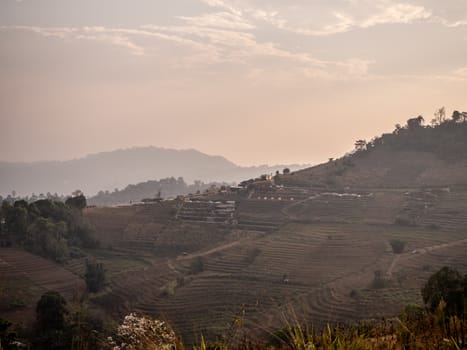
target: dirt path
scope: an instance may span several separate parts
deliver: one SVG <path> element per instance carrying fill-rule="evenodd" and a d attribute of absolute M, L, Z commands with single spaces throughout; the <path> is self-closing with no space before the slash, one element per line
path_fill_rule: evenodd
<path fill-rule="evenodd" d="M 299 201 L 294 201 L 290 204 L 281 209 L 282 214 L 283 214 L 289 219 L 295 219 L 296 217 L 290 214 L 289 211 L 291 208 L 309 201 L 318 197 L 318 195 L 314 195 Z"/>
<path fill-rule="evenodd" d="M 232 242 L 226 243 L 222 245 L 217 246 L 208 250 L 196 253 L 189 254 L 181 256 L 176 257 L 176 261 L 182 261 L 198 257 L 206 256 L 213 253 L 225 250 L 238 245 L 244 242 L 244 240 L 238 240 Z"/>
<path fill-rule="evenodd" d="M 245 240 L 236 240 L 238 241 L 229 242 L 215 247 L 205 251 L 179 256 L 175 259 L 176 262 L 181 262 L 187 260 L 193 259 L 193 258 L 206 256 L 216 252 L 219 252 L 233 247 L 245 242 Z M 167 259 L 167 265 L 169 269 L 175 273 L 179 274 L 180 272 L 174 264 L 174 260 L 173 259 Z"/>
<path fill-rule="evenodd" d="M 421 256 L 430 252 L 435 251 L 441 249 L 452 247 L 460 244 L 467 243 L 467 238 L 464 239 L 450 242 L 431 246 L 423 248 L 418 249 L 414 252 L 401 254 L 396 255 L 393 260 L 386 273 L 387 276 L 391 276 L 399 261 L 400 260 L 404 260 L 404 261 Z"/>
<path fill-rule="evenodd" d="M 397 254 L 392 261 L 391 264 L 386 272 L 387 277 L 388 276 L 392 276 L 392 273 L 397 263 L 401 256 L 400 254 Z"/>

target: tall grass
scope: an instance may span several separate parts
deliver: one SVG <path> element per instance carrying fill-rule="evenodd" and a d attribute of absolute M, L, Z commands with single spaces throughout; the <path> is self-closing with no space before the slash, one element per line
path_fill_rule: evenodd
<path fill-rule="evenodd" d="M 408 309 L 399 317 L 386 320 L 373 320 L 345 326 L 333 326 L 329 324 L 323 330 L 317 331 L 309 325 L 303 325 L 295 315 L 286 322 L 284 328 L 271 334 L 268 342 L 245 338 L 239 343 L 235 344 L 227 342 L 221 343 L 208 343 L 203 336 L 200 344 L 193 346 L 193 350 L 340 350 L 456 350 L 467 349 L 460 335 L 465 333 L 466 325 L 460 318 L 453 317 L 448 320 L 440 314 L 430 314 L 419 308 L 415 309 Z"/>

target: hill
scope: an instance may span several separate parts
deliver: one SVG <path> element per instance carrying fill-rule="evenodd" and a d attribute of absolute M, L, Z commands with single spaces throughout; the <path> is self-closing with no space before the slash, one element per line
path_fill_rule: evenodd
<path fill-rule="evenodd" d="M 166 198 L 176 198 L 174 197 L 203 192 L 207 190 L 220 187 L 223 184 L 213 183 L 206 184 L 200 181 L 196 181 L 190 185 L 186 184 L 183 178 L 176 179 L 172 177 L 156 181 L 158 180 L 152 180 L 135 184 L 128 185 L 123 190 L 105 191 L 99 191 L 97 195 L 89 198 L 87 202 L 90 205 L 112 205 L 127 204 L 137 202 L 157 201 Z"/>
<path fill-rule="evenodd" d="M 393 132 L 376 137 L 369 142 L 362 140 L 357 140 L 353 152 L 330 162 L 282 176 L 278 182 L 292 186 L 318 187 L 338 189 L 383 187 L 387 188 L 414 187 L 433 187 L 463 185 L 467 185 L 467 122 L 460 122 L 452 119 L 446 120 L 439 125 L 423 126 L 420 117 L 409 119 L 404 127 L 397 126 Z"/>
<path fill-rule="evenodd" d="M 406 126 L 368 142 L 357 142 L 356 150 L 340 159 L 301 171 L 243 182 L 243 187 L 142 204 L 114 207 L 89 207 L 83 210 L 83 218 L 94 225 L 100 246 L 94 249 L 82 249 L 87 255 L 66 260 L 64 267 L 81 277 L 88 257 L 102 262 L 108 274 L 107 285 L 103 291 L 90 297 L 91 304 L 117 320 L 133 311 L 168 321 L 187 344 L 199 344 L 201 337 L 209 341 L 235 342 L 245 338 L 266 340 L 290 321 L 322 328 L 329 324 L 347 324 L 361 320 L 397 317 L 407 304 L 424 306 L 420 290 L 432 274 L 443 266 L 455 267 L 464 276 L 467 272 L 467 213 L 466 122 L 447 120 L 439 125 L 425 127 L 419 123 L 408 122 Z"/>
<path fill-rule="evenodd" d="M 89 195 L 93 195 L 100 191 L 112 191 L 116 188 L 120 189 L 128 185 L 150 180 L 172 177 L 182 177 L 189 183 L 198 180 L 205 182 L 236 182 L 265 173 L 269 174 L 287 167 L 296 169 L 300 166 L 275 166 L 241 167 L 220 156 L 211 156 L 195 150 L 177 150 L 154 147 L 144 147 L 106 152 L 89 155 L 83 158 L 66 161 L 52 161 L 29 163 L 16 163 L 0 162 L 0 194 L 5 196 L 13 191 L 22 195 L 26 195 L 52 192 L 50 193 L 68 194 L 78 189 Z"/>

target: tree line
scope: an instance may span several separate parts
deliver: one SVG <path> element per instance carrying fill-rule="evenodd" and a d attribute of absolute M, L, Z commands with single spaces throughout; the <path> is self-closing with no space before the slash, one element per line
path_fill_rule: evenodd
<path fill-rule="evenodd" d="M 452 159 L 460 156 L 467 155 L 467 112 L 460 112 L 456 110 L 452 113 L 451 117 L 446 117 L 446 112 L 444 106 L 434 113 L 434 117 L 428 125 L 424 125 L 426 119 L 421 115 L 407 120 L 405 125 L 396 124 L 394 131 L 375 138 L 368 142 L 362 139 L 355 141 L 355 153 L 359 154 L 382 148 L 413 151 L 432 152 L 442 159 Z"/>
<path fill-rule="evenodd" d="M 53 260 L 60 263 L 64 261 L 69 257 L 75 257 L 82 254 L 78 248 L 94 248 L 98 246 L 98 241 L 95 237 L 95 228 L 83 218 L 82 211 L 86 206 L 86 197 L 81 193 L 77 193 L 73 196 L 68 198 L 64 202 L 48 199 L 44 199 L 29 203 L 24 199 L 15 201 L 14 203 L 4 200 L 0 208 L 0 241 L 2 245 L 18 245 L 33 253 Z"/>
<path fill-rule="evenodd" d="M 89 198 L 88 202 L 91 205 L 111 205 L 135 202 L 155 200 L 166 198 L 174 198 L 181 195 L 195 194 L 203 192 L 213 187 L 218 187 L 224 184 L 216 183 L 205 183 L 198 180 L 191 184 L 187 184 L 182 177 L 175 178 L 173 177 L 163 179 L 146 181 L 136 184 L 131 184 L 121 190 L 116 188 L 113 192 L 107 191 L 99 191 L 96 196 Z"/>

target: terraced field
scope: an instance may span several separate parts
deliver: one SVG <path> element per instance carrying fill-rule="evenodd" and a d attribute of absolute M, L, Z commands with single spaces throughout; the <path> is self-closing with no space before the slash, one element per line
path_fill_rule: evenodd
<path fill-rule="evenodd" d="M 115 275 L 108 293 L 100 297 L 99 303 L 119 314 L 133 310 L 168 320 L 188 343 L 195 342 L 202 336 L 209 339 L 237 337 L 248 332 L 265 337 L 288 320 L 296 318 L 319 327 L 330 323 L 349 322 L 367 318 L 396 315 L 409 302 L 420 303 L 420 287 L 432 272 L 447 264 L 467 271 L 466 247 L 467 229 L 467 191 L 391 189 L 368 190 L 356 193 L 337 193 L 297 188 L 263 187 L 246 198 L 229 196 L 229 204 L 220 196 L 214 201 L 196 199 L 182 204 L 168 221 L 147 208 L 152 218 L 138 219 L 144 209 L 134 209 L 133 217 L 125 216 L 124 229 L 112 226 L 119 234 L 122 250 L 128 242 L 128 237 L 140 237 L 135 232 L 148 231 L 144 241 L 150 241 L 154 260 L 142 269 Z M 395 256 L 389 242 L 398 238 L 406 243 L 405 254 Z M 373 289 L 375 271 L 381 271 L 386 282 L 383 289 Z M 396 224 L 401 215 L 416 217 L 415 225 Z M 203 259 L 203 270 L 192 274 L 190 265 L 197 259 Z M 158 255 L 158 249 L 166 251 L 164 255 Z"/>
<path fill-rule="evenodd" d="M 31 254 L 20 249 L 6 248 L 0 248 L 0 313 L 2 317 L 12 322 L 16 322 L 26 324 L 30 324 L 35 318 L 35 307 L 42 294 L 50 290 L 54 290 L 60 293 L 69 301 L 75 298 L 79 298 L 85 289 L 85 284 L 83 280 L 61 266 L 38 256 Z"/>
<path fill-rule="evenodd" d="M 456 267 L 463 273 L 467 271 L 467 189 L 374 189 L 357 192 L 339 193 L 297 188 L 265 187 L 249 196 L 209 197 L 124 207 L 86 209 L 85 216 L 96 225 L 102 248 L 86 254 L 103 262 L 108 274 L 108 285 L 104 291 L 92 297 L 93 302 L 117 318 L 132 310 L 168 320 L 188 344 L 199 341 L 201 335 L 208 339 L 223 338 L 233 342 L 246 333 L 265 337 L 288 321 L 312 322 L 317 328 L 330 323 L 352 322 L 361 319 L 395 315 L 408 303 L 421 303 L 420 288 L 430 275 L 444 265 Z M 22 298 L 32 303 L 46 288 L 54 288 L 71 298 L 77 280 L 83 288 L 81 277 L 84 272 L 85 258 L 70 260 L 62 267 L 18 250 L 0 249 L 2 282 L 15 275 L 14 285 L 26 291 Z M 405 252 L 399 255 L 393 253 L 390 242 L 395 239 L 405 241 Z M 384 285 L 376 290 L 374 282 L 376 272 L 384 278 Z M 10 311 L 20 314 L 28 311 L 27 307 Z M 196 262 L 203 266 L 195 271 L 192 265 Z M 401 217 L 415 219 L 408 222 L 398 221 Z M 56 275 L 47 273 L 48 269 L 58 271 Z"/>

